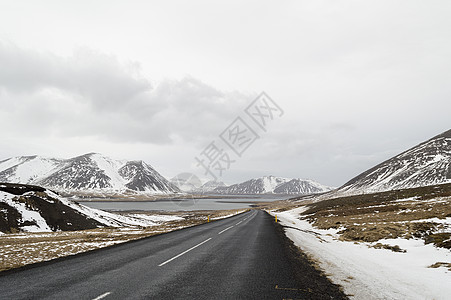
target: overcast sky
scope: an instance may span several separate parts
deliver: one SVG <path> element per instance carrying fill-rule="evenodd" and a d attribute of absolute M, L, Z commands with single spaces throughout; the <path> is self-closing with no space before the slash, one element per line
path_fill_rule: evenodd
<path fill-rule="evenodd" d="M 90 152 L 98 152 L 114 158 L 146 160 L 168 179 L 184 171 L 204 176 L 203 170 L 196 167 L 195 158 L 240 115 L 260 137 L 239 157 L 228 151 L 234 161 L 220 179 L 229 184 L 265 175 L 310 178 L 327 185 L 338 186 L 376 164 L 450 128 L 451 97 L 451 5 L 449 1 L 201 1 L 0 1 L 0 121 L 1 135 L 0 160 L 13 156 L 34 154 L 67 158 Z M 246 118 L 244 110 L 262 91 L 266 92 L 283 111 L 267 124 L 266 132 Z"/>

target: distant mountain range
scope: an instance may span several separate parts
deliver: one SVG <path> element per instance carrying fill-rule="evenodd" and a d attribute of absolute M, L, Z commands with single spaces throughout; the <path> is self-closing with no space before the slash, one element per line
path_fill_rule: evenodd
<path fill-rule="evenodd" d="M 186 192 L 192 192 L 201 187 L 202 183 L 200 179 L 194 174 L 187 172 L 183 173 L 181 173 L 177 175 L 170 179 L 170 182 L 174 185 L 178 187 L 181 191 Z"/>
<path fill-rule="evenodd" d="M 220 188 L 226 187 L 226 185 L 225 183 L 221 181 L 217 181 L 211 180 L 212 181 L 208 181 L 205 183 L 200 187 L 195 189 L 194 191 L 198 193 L 210 193 L 215 191 L 215 189 Z"/>
<path fill-rule="evenodd" d="M 223 187 L 217 187 L 212 191 L 221 194 L 294 194 L 298 195 L 305 194 L 309 194 L 326 192 L 331 190 L 331 188 L 311 180 L 299 179 L 293 179 L 271 176 L 266 176 L 258 178 L 252 179 L 244 182 Z"/>
<path fill-rule="evenodd" d="M 27 156 L 15 157 L 0 161 L 0 182 L 28 184 L 32 184 L 54 189 L 68 191 L 113 191 L 122 192 L 127 191 L 153 193 L 169 193 L 180 192 L 179 188 L 168 181 L 149 165 L 142 161 L 114 160 L 100 154 L 94 153 L 87 154 L 68 159 L 47 158 L 38 156 Z"/>
<path fill-rule="evenodd" d="M 408 150 L 396 156 L 381 163 L 350 180 L 336 191 L 337 193 L 352 194 L 377 192 L 426 186 L 448 183 L 451 183 L 451 130 L 447 131 Z"/>

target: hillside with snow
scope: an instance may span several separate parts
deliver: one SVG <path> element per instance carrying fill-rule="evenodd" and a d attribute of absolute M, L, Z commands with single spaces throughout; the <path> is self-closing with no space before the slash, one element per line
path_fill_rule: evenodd
<path fill-rule="evenodd" d="M 149 165 L 142 161 L 135 161 L 115 160 L 96 153 L 87 154 L 68 159 L 62 159 L 48 158 L 37 156 L 30 156 L 14 157 L 6 160 L 0 161 L 0 182 L 28 184 L 38 185 L 58 190 L 109 191 L 123 192 L 128 191 L 154 193 L 170 193 L 179 192 L 179 189 L 168 181 Z"/>
<path fill-rule="evenodd" d="M 59 196 L 54 192 L 38 186 L 2 183 L 0 186 L 0 232 L 6 233 L 17 232 L 39 232 L 66 231 L 90 229 L 101 227 L 136 226 L 148 226 L 156 224 L 149 220 L 127 217 L 90 208 Z"/>
<path fill-rule="evenodd" d="M 451 129 L 441 134 L 406 151 L 378 165 L 355 177 L 338 189 L 337 193 L 348 194 L 358 194 L 363 192 L 367 193 L 434 185 L 447 183 L 451 183 Z"/>
<path fill-rule="evenodd" d="M 244 182 L 224 187 L 218 187 L 213 191 L 222 194 L 293 194 L 298 194 L 296 195 L 304 194 L 319 193 L 328 191 L 331 189 L 327 187 L 311 180 L 297 179 L 293 179 L 271 176 L 265 176 L 258 178 L 252 179 Z"/>
<path fill-rule="evenodd" d="M 279 185 L 273 190 L 273 193 L 278 194 L 313 194 L 326 192 L 331 190 L 332 188 L 323 185 L 319 183 L 312 180 L 295 178 L 289 181 Z"/>

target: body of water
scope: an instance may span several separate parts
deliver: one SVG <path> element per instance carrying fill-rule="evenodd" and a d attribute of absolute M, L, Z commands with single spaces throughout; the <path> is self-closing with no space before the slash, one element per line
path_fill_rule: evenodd
<path fill-rule="evenodd" d="M 249 208 L 253 203 L 260 202 L 273 201 L 290 198 L 290 196 L 277 196 L 273 195 L 251 196 L 243 196 L 228 196 L 221 198 L 214 197 L 210 198 L 177 199 L 168 199 L 152 201 L 113 201 L 78 201 L 79 203 L 89 207 L 103 210 L 116 211 L 128 211 L 132 210 L 153 211 L 182 211 L 205 210 L 219 210 L 238 209 Z"/>

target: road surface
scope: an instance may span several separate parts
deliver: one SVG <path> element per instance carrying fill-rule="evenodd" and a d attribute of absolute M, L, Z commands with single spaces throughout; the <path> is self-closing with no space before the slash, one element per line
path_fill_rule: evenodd
<path fill-rule="evenodd" d="M 341 299 L 345 296 L 333 285 L 312 270 L 307 270 L 310 266 L 304 263 L 298 264 L 293 259 L 273 222 L 272 217 L 262 211 L 251 211 L 244 214 L 229 218 L 100 250 L 23 270 L 0 273 L 0 299 L 191 299 Z"/>

